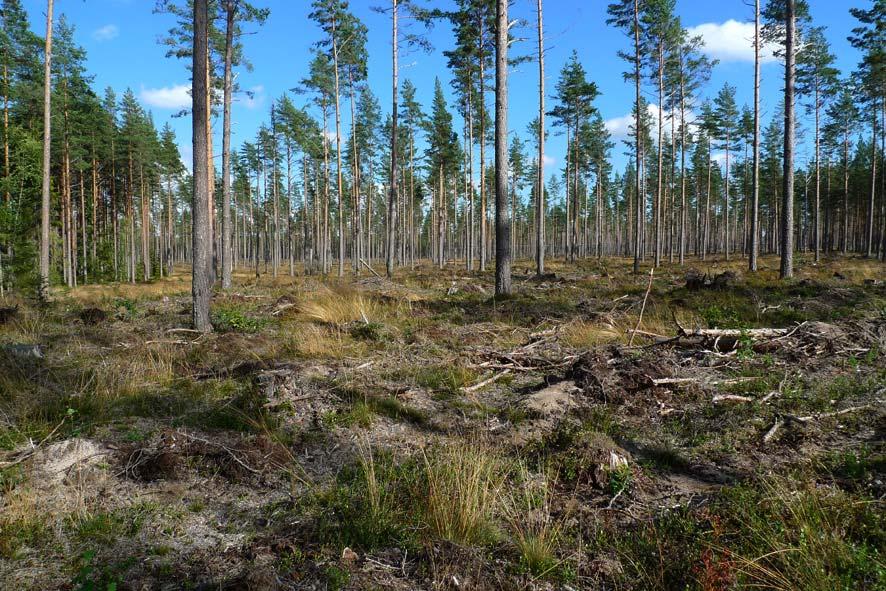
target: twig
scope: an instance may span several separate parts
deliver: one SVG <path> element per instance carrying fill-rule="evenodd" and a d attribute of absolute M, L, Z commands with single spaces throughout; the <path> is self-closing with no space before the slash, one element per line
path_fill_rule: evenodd
<path fill-rule="evenodd" d="M 0 462 L 0 468 L 5 469 L 19 464 L 32 456 L 48 441 L 51 439 L 64 423 L 68 416 L 62 417 L 62 419 L 50 433 L 36 445 L 16 459 L 11 461 L 4 462 Z"/>
<path fill-rule="evenodd" d="M 780 428 L 783 424 L 783 422 L 777 418 L 772 426 L 763 437 L 763 443 L 765 444 L 770 442 L 775 436 Z"/>
<path fill-rule="evenodd" d="M 612 498 L 606 508 L 611 509 L 614 503 L 621 495 L 624 492 L 625 488 L 621 488 Z"/>
<path fill-rule="evenodd" d="M 248 471 L 254 474 L 262 474 L 262 472 L 251 467 L 241 460 L 234 451 L 222 444 L 208 440 L 179 431 L 176 432 L 186 438 L 206 444 L 215 446 L 220 448 L 229 454 L 232 458 L 235 461 Z"/>
<path fill-rule="evenodd" d="M 636 334 L 642 322 L 643 316 L 645 309 L 648 297 L 652 287 L 654 272 L 654 267 L 651 267 L 649 275 L 649 280 L 642 304 L 638 320 L 636 325 L 633 331 L 629 342 L 629 346 L 632 346 Z"/>
<path fill-rule="evenodd" d="M 463 393 L 471 393 L 481 389 L 486 386 L 498 380 L 511 373 L 511 369 L 506 369 L 501 372 L 494 375 L 474 385 L 466 387 L 462 387 L 461 389 Z"/>
<path fill-rule="evenodd" d="M 361 258 L 360 263 L 364 266 L 376 277 L 381 279 L 382 278 L 366 261 Z"/>
<path fill-rule="evenodd" d="M 726 395 L 718 395 L 713 397 L 712 403 L 716 404 L 717 403 L 726 401 L 737 402 L 753 402 L 754 398 L 745 396 L 725 394 Z"/>

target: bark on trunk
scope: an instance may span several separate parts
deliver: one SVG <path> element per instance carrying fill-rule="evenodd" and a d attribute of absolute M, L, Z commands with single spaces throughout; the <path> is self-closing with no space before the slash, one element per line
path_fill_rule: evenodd
<path fill-rule="evenodd" d="M 780 277 L 784 279 L 793 277 L 793 238 L 794 222 L 793 218 L 794 198 L 794 172 L 793 167 L 795 130 L 794 107 L 795 57 L 794 50 L 795 32 L 795 0 L 787 0 L 786 7 L 785 74 L 785 112 L 784 135 L 783 190 L 782 225 L 781 230 L 781 254 Z"/>
<path fill-rule="evenodd" d="M 208 194 L 210 189 L 207 134 L 209 125 L 207 112 L 208 94 L 209 90 L 207 86 L 208 18 L 207 0 L 194 0 L 193 26 L 194 40 L 192 72 L 193 87 L 192 91 L 193 163 L 193 183 L 192 216 L 193 220 L 192 245 L 193 276 L 192 281 L 192 313 L 194 328 L 201 332 L 208 332 L 212 329 L 209 313 L 209 307 L 211 283 L 209 276 L 212 252 L 212 242 Z"/>
<path fill-rule="evenodd" d="M 508 113 L 508 43 L 509 33 L 508 6 L 509 0 L 497 0 L 496 63 L 495 151 L 496 167 L 496 253 L 495 292 L 497 296 L 505 296 L 511 293 L 510 229 L 508 211 L 508 158 L 507 149 Z"/>

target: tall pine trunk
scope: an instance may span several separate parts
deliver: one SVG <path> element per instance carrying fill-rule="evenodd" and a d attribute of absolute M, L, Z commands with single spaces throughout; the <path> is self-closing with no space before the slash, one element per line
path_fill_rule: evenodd
<path fill-rule="evenodd" d="M 511 293 L 510 229 L 508 211 L 508 148 L 507 144 L 508 124 L 508 43 L 509 39 L 508 0 L 497 0 L 496 29 L 496 87 L 495 118 L 495 146 L 496 204 L 495 217 L 496 243 L 495 296 L 505 296 Z"/>
<path fill-rule="evenodd" d="M 754 46 L 755 54 L 754 77 L 754 106 L 753 169 L 752 194 L 750 229 L 749 271 L 754 272 L 758 271 L 758 263 L 759 241 L 760 232 L 758 227 L 759 223 L 760 168 L 760 0 L 755 0 L 755 29 Z"/>
<path fill-rule="evenodd" d="M 53 0 L 48 0 L 47 7 L 44 71 L 44 100 L 43 155 L 42 186 L 40 255 L 38 297 L 42 301 L 46 301 L 48 297 L 50 265 L 49 255 L 50 241 L 50 204 L 51 198 L 50 189 L 51 143 L 51 68 L 52 44 Z"/>
<path fill-rule="evenodd" d="M 209 309 L 211 283 L 210 274 L 212 251 L 212 234 L 210 224 L 209 197 L 210 187 L 207 138 L 209 126 L 207 104 L 209 100 L 209 89 L 207 85 L 208 23 L 208 13 L 207 0 L 194 0 L 193 29 L 194 42 L 192 72 L 192 97 L 193 179 L 192 216 L 193 220 L 192 243 L 192 316 L 195 329 L 201 332 L 211 332 Z"/>
<path fill-rule="evenodd" d="M 794 97 L 795 73 L 795 54 L 794 47 L 796 30 L 795 13 L 795 0 L 786 0 L 785 24 L 786 28 L 785 51 L 785 87 L 784 91 L 785 105 L 784 132 L 783 185 L 783 197 L 781 239 L 781 254 L 780 277 L 784 279 L 793 277 L 794 187 L 794 152 L 795 130 Z"/>
<path fill-rule="evenodd" d="M 222 268 L 222 289 L 228 289 L 232 286 L 233 254 L 231 247 L 231 165 L 230 145 L 231 141 L 231 115 L 233 83 L 232 78 L 233 46 L 233 37 L 237 4 L 236 0 L 227 0 L 225 5 L 226 17 L 223 112 L 222 165 L 223 184 L 221 264 Z"/>
<path fill-rule="evenodd" d="M 545 208 L 544 164 L 545 142 L 545 113 L 544 106 L 545 102 L 544 53 L 543 0 L 537 0 L 538 59 L 539 69 L 539 114 L 537 176 L 536 203 L 536 272 L 540 277 L 545 271 Z"/>
<path fill-rule="evenodd" d="M 641 145 L 641 104 L 640 71 L 641 64 L 640 45 L 639 0 L 634 0 L 634 35 L 635 55 L 634 66 L 635 96 L 635 146 L 636 168 L 635 180 L 636 202 L 635 225 L 636 223 L 635 235 L 633 273 L 639 273 L 642 253 L 642 242 L 641 237 L 643 230 L 643 218 L 645 214 L 643 205 L 641 173 L 642 160 Z"/>
<path fill-rule="evenodd" d="M 398 66 L 398 0 L 392 0 L 392 99 L 391 152 L 389 192 L 387 196 L 386 245 L 386 273 L 389 278 L 393 276 L 394 267 L 396 220 L 396 203 L 398 192 L 398 154 L 397 150 L 398 130 L 398 101 L 399 95 Z"/>

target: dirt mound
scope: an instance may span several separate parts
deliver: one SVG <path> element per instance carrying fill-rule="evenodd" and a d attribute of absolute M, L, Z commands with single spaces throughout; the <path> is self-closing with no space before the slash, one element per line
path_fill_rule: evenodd
<path fill-rule="evenodd" d="M 573 380 L 586 397 L 599 402 L 624 403 L 631 394 L 654 386 L 653 379 L 671 377 L 672 372 L 668 364 L 661 360 L 624 355 L 617 349 L 613 348 L 607 353 L 592 351 L 581 356 L 567 372 L 567 378 Z"/>
<path fill-rule="evenodd" d="M 30 461 L 30 465 L 41 480 L 47 483 L 60 483 L 70 478 L 80 476 L 102 461 L 111 451 L 100 444 L 87 439 L 79 438 L 73 438 L 68 440 L 48 445 L 37 452 Z"/>

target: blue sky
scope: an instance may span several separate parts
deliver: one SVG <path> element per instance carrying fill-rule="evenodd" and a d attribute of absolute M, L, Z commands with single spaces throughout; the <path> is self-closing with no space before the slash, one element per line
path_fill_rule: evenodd
<path fill-rule="evenodd" d="M 183 61 L 167 58 L 157 39 L 173 24 L 168 16 L 153 14 L 154 0 L 56 0 L 56 15 L 64 13 L 75 26 L 77 40 L 88 52 L 88 67 L 98 91 L 109 85 L 119 94 L 131 87 L 147 109 L 151 110 L 159 127 L 169 120 L 176 131 L 186 163 L 190 157 L 190 120 L 171 116 L 189 101 L 186 90 L 190 78 Z M 619 169 L 625 165 L 623 140 L 632 99 L 632 86 L 621 79 L 625 64 L 615 55 L 618 50 L 628 48 L 628 38 L 605 24 L 607 0 L 545 0 L 547 87 L 552 91 L 560 69 L 573 49 L 602 93 L 596 104 L 619 144 L 612 154 Z M 253 0 L 256 5 L 271 8 L 270 20 L 254 35 L 245 37 L 246 51 L 255 69 L 238 73 L 241 86 L 253 90 L 253 99 L 241 99 L 234 107 L 234 146 L 252 137 L 261 123 L 269 120 L 270 101 L 293 88 L 306 74 L 310 46 L 321 38 L 318 28 L 307 17 L 311 0 Z M 743 0 L 677 0 L 677 9 L 684 25 L 705 36 L 711 56 L 721 60 L 704 92 L 712 97 L 726 81 L 738 87 L 737 98 L 740 105 L 752 101 L 753 61 L 751 46 L 752 10 Z M 352 9 L 368 27 L 369 80 L 385 111 L 389 110 L 391 89 L 390 30 L 389 16 L 370 10 L 386 0 L 351 0 Z M 440 22 L 428 33 L 434 49 L 430 54 L 415 52 L 401 56 L 401 79 L 410 78 L 418 88 L 420 102 L 427 108 L 433 91 L 435 77 L 439 76 L 449 91 L 449 74 L 442 51 L 452 46 L 453 35 L 448 24 Z M 849 6 L 869 6 L 867 0 L 809 0 L 815 25 L 824 25 L 840 69 L 846 74 L 854 68 L 860 56 L 845 39 L 856 22 L 848 12 Z M 536 64 L 523 64 L 511 73 L 510 86 L 510 128 L 526 138 L 526 124 L 535 116 L 537 96 Z M 762 99 L 765 125 L 778 103 L 783 68 L 773 60 L 762 65 Z M 548 175 L 562 167 L 565 138 L 553 135 L 548 141 Z M 37 32 L 45 29 L 45 0 L 23 0 Z M 534 26 L 536 0 L 515 0 L 511 18 L 525 18 Z M 531 26 L 516 35 L 527 40 L 514 46 L 514 53 L 532 53 L 535 33 Z M 434 5 L 449 6 L 449 0 L 434 0 Z M 651 87 L 647 99 L 656 102 Z M 307 99 L 295 95 L 297 104 Z"/>

